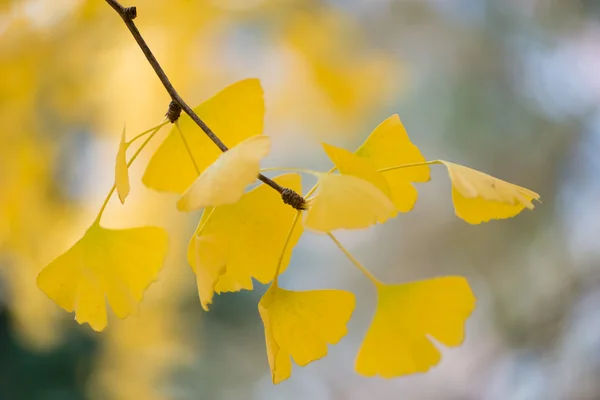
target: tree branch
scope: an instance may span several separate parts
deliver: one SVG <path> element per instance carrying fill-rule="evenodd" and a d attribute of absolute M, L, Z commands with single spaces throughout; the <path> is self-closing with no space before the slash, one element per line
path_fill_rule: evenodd
<path fill-rule="evenodd" d="M 121 17 L 163 85 L 171 97 L 173 102 L 179 105 L 184 112 L 193 120 L 223 153 L 229 149 L 218 137 L 199 117 L 187 103 L 183 100 L 174 87 L 138 29 L 133 20 L 137 17 L 137 12 L 136 7 L 124 7 L 116 0 L 105 0 Z M 307 206 L 304 198 L 292 190 L 281 186 L 266 176 L 259 174 L 257 178 L 275 190 L 281 195 L 284 202 L 297 209 L 303 209 Z"/>

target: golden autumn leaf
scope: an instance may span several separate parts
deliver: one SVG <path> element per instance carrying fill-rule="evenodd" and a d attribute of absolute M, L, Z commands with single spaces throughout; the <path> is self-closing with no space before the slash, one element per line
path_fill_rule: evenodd
<path fill-rule="evenodd" d="M 177 204 L 178 209 L 185 212 L 194 211 L 209 206 L 217 206 L 235 203 L 241 198 L 247 186 L 256 180 L 260 167 L 260 161 L 268 154 L 270 147 L 270 137 L 258 135 L 246 139 L 231 149 L 224 153 L 200 175 L 181 197 Z"/>
<path fill-rule="evenodd" d="M 380 190 L 369 182 L 351 175 L 337 174 L 319 174 L 318 190 L 315 196 L 308 201 L 308 209 L 303 223 L 306 227 L 318 232 L 327 232 L 339 229 L 355 229 L 366 228 L 377 223 L 383 223 L 397 214 L 395 207 L 389 198 Z"/>
<path fill-rule="evenodd" d="M 116 315 L 120 318 L 124 318 L 136 311 L 137 304 L 141 301 L 144 291 L 156 278 L 161 268 L 167 251 L 168 243 L 167 233 L 160 227 L 143 227 L 121 230 L 105 229 L 95 222 L 78 242 L 66 252 L 55 259 L 41 271 L 37 278 L 37 285 L 46 295 L 67 312 L 75 312 L 75 318 L 80 324 L 87 323 L 96 331 L 102 331 L 107 323 L 106 299 Z"/>
<path fill-rule="evenodd" d="M 217 207 L 212 210 L 205 210 L 199 226 L 189 242 L 187 256 L 189 262 L 197 276 L 199 294 L 202 306 L 206 311 L 211 303 L 214 293 L 229 292 L 253 288 L 252 277 L 262 283 L 267 283 L 272 280 L 289 230 L 289 222 L 297 211 L 283 203 L 280 196 L 268 186 L 262 184 L 243 195 L 238 203 Z M 284 174 L 273 179 L 280 185 L 301 193 L 301 177 L 297 174 Z M 281 270 L 285 270 L 291 257 L 292 251 L 303 231 L 302 224 L 296 224 L 283 258 Z"/>
<path fill-rule="evenodd" d="M 194 165 L 202 172 L 220 156 L 221 152 L 217 147 L 187 115 L 182 115 L 178 121 L 181 128 L 181 134 L 174 125 L 167 137 L 150 160 L 142 180 L 145 185 L 159 191 L 173 192 L 181 194 L 194 182 L 198 175 Z M 249 137 L 262 134 L 264 121 L 264 109 L 263 91 L 258 79 L 247 79 L 235 83 L 227 87 L 210 99 L 193 109 L 198 115 L 228 147 L 232 147 Z M 192 160 L 186 149 L 186 142 L 194 159 Z M 181 136 L 185 137 L 185 143 Z"/>
<path fill-rule="evenodd" d="M 128 146 L 126 139 L 126 131 L 124 127 L 121 137 L 116 157 L 115 172 L 115 184 L 118 196 L 122 204 L 124 204 L 125 200 L 128 195 L 130 191 L 130 186 L 127 162 L 126 157 L 126 153 Z"/>
<path fill-rule="evenodd" d="M 404 127 L 398 115 L 393 115 L 379 125 L 358 149 L 355 154 L 369 161 L 377 170 L 404 164 L 424 162 L 424 158 L 416 146 L 412 144 Z M 417 167 L 387 171 L 382 173 L 390 187 L 390 196 L 398 212 L 408 212 L 414 207 L 418 194 L 411 182 L 427 182 L 430 178 L 430 171 L 427 165 Z M 350 168 L 345 164 L 341 164 L 341 168 Z"/>
<path fill-rule="evenodd" d="M 513 217 L 526 208 L 530 210 L 534 208 L 533 200 L 540 200 L 539 194 L 527 189 L 496 178 L 470 168 L 449 162 L 440 161 L 447 167 L 452 184 L 452 196 L 456 215 L 467 222 L 473 224 L 477 224 L 494 219 L 503 219 Z"/>
<path fill-rule="evenodd" d="M 334 164 L 337 169 L 343 174 L 347 175 L 351 175 L 369 182 L 375 186 L 389 197 L 391 193 L 387 180 L 374 166 L 369 160 L 358 156 L 347 150 L 327 144 L 321 143 L 328 156 Z"/>
<path fill-rule="evenodd" d="M 465 278 L 459 277 L 442 277 L 433 279 L 394 285 L 378 284 L 378 300 L 376 313 L 357 356 L 355 366 L 358 373 L 365 376 L 379 376 L 388 378 L 427 371 L 440 362 L 441 353 L 425 335 L 429 335 L 445 345 L 453 347 L 461 344 L 464 339 L 464 324 L 474 309 L 476 300 Z"/>
<path fill-rule="evenodd" d="M 336 344 L 347 332 L 346 325 L 350 318 L 355 306 L 355 299 L 352 293 L 340 290 L 289 291 L 273 285 L 260 300 L 258 308 L 264 326 L 268 360 L 272 374 L 273 383 L 278 383 L 290 377 L 292 368 L 290 357 L 300 366 L 304 366 L 325 356 L 328 352 L 327 344 Z"/>

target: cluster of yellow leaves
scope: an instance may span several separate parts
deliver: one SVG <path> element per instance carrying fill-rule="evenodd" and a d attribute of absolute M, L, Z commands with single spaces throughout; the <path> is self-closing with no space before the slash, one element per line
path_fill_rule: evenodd
<path fill-rule="evenodd" d="M 60 159 L 57 143 L 61 141 L 61 135 L 47 136 L 47 121 L 41 122 L 48 114 L 39 112 L 41 104 L 52 114 L 56 123 L 64 121 L 66 113 L 53 102 L 57 98 L 46 94 L 53 92 L 57 79 L 45 80 L 48 75 L 40 74 L 40 66 L 45 65 L 45 72 L 51 72 L 52 60 L 56 58 L 56 41 L 50 41 L 47 37 L 30 32 L 18 17 L 26 13 L 11 13 L 10 8 L 18 2 L 4 3 L 0 12 L 3 26 L 0 47 L 0 74 L 8 78 L 0 80 L 0 118 L 3 122 L 0 137 L 0 253 L 3 260 L 0 264 L 0 277 L 3 289 L 1 309 L 10 309 L 9 322 L 20 345 L 35 350 L 47 350 L 58 344 L 62 338 L 59 312 L 36 287 L 35 278 L 46 261 L 55 255 L 56 247 L 62 240 L 60 235 L 55 235 L 58 226 L 64 226 L 77 218 L 76 212 L 65 212 L 69 203 L 60 195 L 62 183 L 55 182 L 56 166 Z M 63 90 L 68 90 L 73 87 L 72 82 L 64 83 Z"/>
<path fill-rule="evenodd" d="M 207 311 L 215 294 L 253 289 L 252 279 L 271 285 L 259 303 L 259 312 L 264 324 L 268 359 L 275 384 L 291 376 L 291 359 L 303 366 L 326 355 L 327 345 L 337 343 L 344 335 L 355 304 L 354 295 L 341 290 L 291 291 L 279 287 L 277 277 L 287 268 L 294 248 L 305 228 L 328 235 L 349 258 L 377 286 L 378 304 L 373 321 L 356 359 L 356 371 L 362 375 L 390 377 L 425 371 L 440 361 L 440 354 L 427 335 L 448 346 L 457 346 L 463 341 L 465 322 L 474 308 L 475 298 L 466 280 L 460 277 L 446 277 L 402 284 L 384 284 L 374 277 L 348 253 L 330 232 L 340 229 L 364 229 L 411 210 L 418 197 L 413 184 L 430 180 L 429 164 L 444 164 L 449 171 L 456 214 L 471 224 L 514 216 L 540 198 L 536 193 L 463 166 L 439 160 L 427 161 L 411 142 L 398 116 L 394 115 L 379 125 L 355 152 L 324 144 L 324 148 L 336 167 L 328 173 L 315 172 L 319 183 L 306 194 L 306 206 L 300 211 L 286 205 L 269 186 L 262 184 L 246 192 L 246 188 L 258 175 L 261 161 L 269 151 L 270 139 L 262 135 L 264 108 L 262 89 L 258 80 L 248 79 L 232 85 L 194 109 L 231 149 L 222 154 L 187 116 L 181 117 L 150 161 L 142 180 L 149 187 L 160 191 L 180 193 L 177 208 L 185 212 L 204 208 L 200 222 L 188 245 L 187 259 L 195 273 L 202 307 Z M 70 312 L 75 311 L 78 323 L 88 322 L 93 329 L 102 330 L 106 324 L 106 298 L 117 316 L 123 318 L 135 311 L 144 291 L 157 276 L 167 249 L 167 239 L 163 230 L 155 227 L 112 230 L 99 226 L 103 207 L 98 218 L 80 241 L 44 269 L 38 278 L 38 286 L 60 306 Z M 129 187 L 126 158 L 127 143 L 123 134 L 117 155 L 115 177 L 117 191 L 123 202 Z M 275 183 L 302 194 L 300 174 L 292 173 L 275 177 Z"/>
<path fill-rule="evenodd" d="M 252 277 L 262 283 L 270 282 L 276 271 L 289 227 L 287 223 L 294 217 L 295 211 L 284 203 L 267 185 L 261 185 L 246 193 L 238 203 L 205 210 L 198 227 L 191 239 L 188 248 L 188 261 L 197 275 L 199 295 L 203 307 L 207 310 L 214 293 L 230 292 L 253 288 Z M 302 234 L 302 225 L 297 225 L 289 238 L 290 245 L 283 254 L 282 271 L 286 268 L 291 256 L 292 249 Z M 301 191 L 300 175 L 295 174 L 286 174 L 276 178 L 275 182 L 296 191 Z"/>

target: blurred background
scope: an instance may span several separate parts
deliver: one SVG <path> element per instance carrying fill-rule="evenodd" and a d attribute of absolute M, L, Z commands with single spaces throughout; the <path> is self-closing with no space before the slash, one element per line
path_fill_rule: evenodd
<path fill-rule="evenodd" d="M 131 136 L 160 122 L 170 100 L 120 19 L 103 0 L 0 0 L 0 399 L 13 400 L 313 399 L 600 400 L 600 178 L 600 1 L 587 0 L 137 0 L 139 28 L 183 97 L 193 106 L 239 78 L 258 77 L 263 83 L 267 103 L 266 130 L 276 144 L 264 166 L 293 166 L 325 170 L 331 167 L 319 144 L 320 140 L 354 150 L 382 120 L 398 112 L 412 139 L 428 159 L 442 158 L 472 167 L 541 193 L 543 204 L 512 219 L 472 227 L 454 216 L 446 171 L 434 168 L 432 182 L 419 185 L 420 198 L 414 210 L 378 228 L 339 235 L 341 241 L 384 281 L 397 282 L 443 275 L 467 275 L 478 298 L 477 308 L 467 325 L 467 339 L 460 349 L 443 349 L 443 362 L 429 373 L 390 380 L 361 378 L 353 372 L 353 360 L 375 309 L 375 291 L 326 238 L 305 233 L 280 284 L 289 289 L 341 288 L 353 291 L 359 300 L 346 337 L 324 359 L 294 370 L 291 380 L 272 386 L 257 303 L 264 289 L 218 296 L 209 314 L 200 307 L 193 274 L 185 259 L 185 248 L 199 216 L 178 214 L 174 206 L 176 197 L 147 190 L 139 183 L 146 161 L 136 163 L 131 172 L 132 192 L 125 207 L 113 198 L 103 220 L 106 227 L 127 227 L 150 224 L 166 227 L 171 234 L 171 252 L 158 282 L 149 288 L 137 315 L 122 321 L 112 317 L 105 332 L 97 334 L 54 305 L 35 285 L 37 273 L 85 232 L 112 183 L 114 158 L 124 122 Z"/>

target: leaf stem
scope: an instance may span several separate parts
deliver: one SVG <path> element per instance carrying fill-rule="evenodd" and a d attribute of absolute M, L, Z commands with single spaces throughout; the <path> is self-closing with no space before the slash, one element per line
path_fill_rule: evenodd
<path fill-rule="evenodd" d="M 310 169 L 301 168 L 281 167 L 271 167 L 267 168 L 263 168 L 259 171 L 263 172 L 274 171 L 292 172 L 296 172 L 308 174 L 313 175 L 318 177 L 318 176 L 322 174 L 321 172 Z"/>
<path fill-rule="evenodd" d="M 142 151 L 154 136 L 166 123 L 161 123 L 152 129 L 148 135 L 145 140 L 139 147 L 133 155 L 127 164 L 128 169 L 133 163 Z M 96 217 L 94 221 L 95 224 L 99 224 L 102 216 L 107 206 L 110 199 L 114 193 L 116 189 L 116 183 L 113 183 L 113 185 L 109 191 Z"/>
<path fill-rule="evenodd" d="M 301 214 L 301 210 L 297 210 L 294 216 L 293 221 L 287 235 L 278 263 L 274 276 L 273 280 L 272 287 L 278 287 L 278 278 L 286 251 L 292 236 L 294 230 Z"/>
<path fill-rule="evenodd" d="M 195 169 L 197 173 L 199 176 L 201 172 L 199 168 L 191 151 L 191 149 L 180 127 L 179 122 L 180 121 L 175 121 L 176 128 L 183 142 L 187 152 Z"/>
<path fill-rule="evenodd" d="M 431 160 L 433 161 L 428 161 L 416 163 L 404 164 L 397 165 L 385 168 L 379 170 L 377 171 L 381 173 L 400 169 L 415 167 L 429 165 L 437 164 L 441 164 L 444 163 L 440 160 Z"/>
<path fill-rule="evenodd" d="M 169 123 L 170 122 L 166 119 L 158 125 L 147 130 L 137 135 L 128 141 L 126 142 L 128 146 L 132 144 L 139 139 L 149 133 L 153 131 L 154 129 L 159 128 Z"/>
<path fill-rule="evenodd" d="M 402 164 L 378 170 L 377 172 L 383 173 L 386 172 L 399 169 L 414 167 L 422 166 L 426 165 L 439 164 L 444 163 L 440 160 L 434 160 L 430 161 L 416 163 L 406 164 Z M 318 181 L 304 196 L 305 199 L 307 199 L 315 192 L 318 187 Z M 336 171 L 338 167 L 333 167 L 327 172 L 328 174 Z M 312 173 L 307 170 L 297 169 L 298 171 L 303 172 Z M 274 168 L 271 170 L 286 170 L 285 168 Z M 288 168 L 287 170 L 294 170 L 296 169 Z M 269 170 L 268 168 L 264 170 Z"/>
<path fill-rule="evenodd" d="M 211 207 L 209 211 L 208 210 L 208 215 L 201 226 L 199 227 L 197 232 L 195 236 L 198 237 L 200 236 L 211 218 L 216 207 Z M 206 212 L 207 209 L 205 208 L 204 212 Z"/>
<path fill-rule="evenodd" d="M 341 251 L 342 251 L 351 262 L 377 287 L 378 287 L 384 284 L 378 279 L 365 267 L 340 243 L 334 235 L 329 232 L 327 234 Z"/>
<path fill-rule="evenodd" d="M 307 193 L 304 197 L 306 199 L 314 193 L 318 187 L 319 183 L 318 181 Z M 331 168 L 327 173 L 328 174 L 335 172 L 337 168 L 335 166 Z"/>

